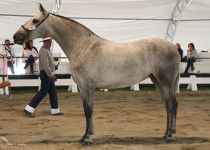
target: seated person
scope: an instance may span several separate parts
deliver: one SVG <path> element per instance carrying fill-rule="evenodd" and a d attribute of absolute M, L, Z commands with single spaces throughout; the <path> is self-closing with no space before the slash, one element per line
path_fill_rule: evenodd
<path fill-rule="evenodd" d="M 30 67 L 31 74 L 32 73 L 34 73 L 34 66 L 33 66 L 35 62 L 36 58 L 37 60 L 38 55 L 35 49 L 33 48 L 32 47 L 30 43 L 31 42 L 26 42 L 24 48 L 21 53 L 21 57 L 23 57 L 22 59 L 24 63 L 25 61 L 25 65 L 24 69 L 26 69 L 29 65 Z"/>
<path fill-rule="evenodd" d="M 8 81 L 4 81 L 0 83 L 0 88 L 4 88 L 11 85 L 12 84 Z"/>
<path fill-rule="evenodd" d="M 38 55 L 38 51 L 36 47 L 34 46 L 33 45 L 33 40 L 29 40 L 29 42 L 32 47 L 37 53 Z"/>
<path fill-rule="evenodd" d="M 194 67 L 195 58 L 196 59 L 198 55 L 193 43 L 189 43 L 188 45 L 187 56 L 187 66 L 185 70 L 184 74 L 187 74 L 190 67 L 191 67 L 192 72 L 195 68 Z"/>
<path fill-rule="evenodd" d="M 176 48 L 179 53 L 181 58 L 181 62 L 183 62 L 183 51 L 180 44 L 178 43 L 176 43 Z"/>

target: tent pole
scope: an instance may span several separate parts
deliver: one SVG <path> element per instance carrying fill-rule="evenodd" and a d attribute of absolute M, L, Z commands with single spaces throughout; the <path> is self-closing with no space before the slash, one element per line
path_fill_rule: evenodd
<path fill-rule="evenodd" d="M 171 20 L 170 20 L 168 25 L 167 28 L 166 32 L 166 36 L 165 38 L 170 41 L 173 42 L 174 38 L 177 28 L 179 22 L 182 16 L 186 9 L 192 1 L 193 0 L 177 0 L 177 2 L 174 8 L 171 16 Z"/>

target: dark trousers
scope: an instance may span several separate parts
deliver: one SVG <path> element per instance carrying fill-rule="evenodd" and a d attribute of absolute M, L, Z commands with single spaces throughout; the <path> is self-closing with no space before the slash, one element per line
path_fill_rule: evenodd
<path fill-rule="evenodd" d="M 15 73 L 14 68 L 13 61 L 8 61 L 7 64 L 13 74 Z"/>
<path fill-rule="evenodd" d="M 34 66 L 33 68 L 34 61 L 35 61 L 33 56 L 31 54 L 25 62 L 26 62 L 24 69 L 26 69 L 30 64 L 30 69 L 31 73 L 34 73 Z"/>
<path fill-rule="evenodd" d="M 41 88 L 38 93 L 34 97 L 29 104 L 29 106 L 34 107 L 32 108 L 36 108 L 37 106 L 46 95 L 48 93 L 49 95 L 51 107 L 51 109 L 58 109 L 58 101 L 56 88 L 53 80 L 49 77 L 47 75 L 45 72 L 46 71 L 40 70 L 41 87 Z"/>
<path fill-rule="evenodd" d="M 194 70 L 194 66 L 195 58 L 191 57 L 193 58 L 188 58 L 187 62 L 187 66 L 184 73 L 188 73 L 189 68 L 191 67 L 192 72 Z"/>

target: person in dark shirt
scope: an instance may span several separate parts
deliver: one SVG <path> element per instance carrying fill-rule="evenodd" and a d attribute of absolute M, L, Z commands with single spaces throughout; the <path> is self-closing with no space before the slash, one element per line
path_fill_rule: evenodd
<path fill-rule="evenodd" d="M 177 42 L 176 47 L 180 55 L 181 59 L 179 59 L 183 62 L 184 61 L 183 56 L 183 50 L 181 48 L 180 44 L 178 43 Z"/>

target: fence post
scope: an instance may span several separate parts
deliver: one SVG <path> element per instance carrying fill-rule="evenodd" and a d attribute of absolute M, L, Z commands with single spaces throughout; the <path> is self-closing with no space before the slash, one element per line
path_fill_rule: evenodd
<path fill-rule="evenodd" d="M 3 58 L 3 64 L 2 73 L 3 71 L 2 75 L 3 73 L 2 81 L 4 81 L 8 80 L 8 70 L 7 62 L 7 58 Z M 4 87 L 6 88 L 3 88 L 1 92 L 3 92 L 3 94 L 9 95 L 9 91 L 8 87 Z M 7 74 L 7 77 L 4 76 L 6 76 Z"/>
<path fill-rule="evenodd" d="M 139 87 L 139 83 L 133 85 L 133 90 L 135 91 L 139 91 L 140 90 Z"/>
<path fill-rule="evenodd" d="M 71 83 L 70 87 L 71 86 L 72 93 L 78 93 L 78 90 L 77 85 L 72 78 L 72 76 L 70 79 Z"/>
<path fill-rule="evenodd" d="M 4 94 L 3 89 L 4 88 L 0 88 L 0 94 L 3 95 Z M 0 77 L 0 82 L 4 81 L 3 80 L 3 77 Z"/>
<path fill-rule="evenodd" d="M 197 88 L 196 75 L 190 75 L 191 87 L 192 92 L 193 91 L 197 91 L 198 89 Z"/>

